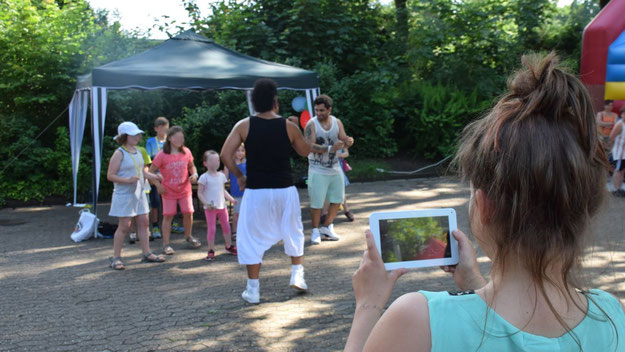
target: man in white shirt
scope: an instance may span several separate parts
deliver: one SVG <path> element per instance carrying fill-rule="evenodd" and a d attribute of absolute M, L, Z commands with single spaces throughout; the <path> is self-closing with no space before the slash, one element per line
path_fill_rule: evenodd
<path fill-rule="evenodd" d="M 336 241 L 341 237 L 335 233 L 332 223 L 339 209 L 340 204 L 344 203 L 344 194 L 345 188 L 343 175 L 337 152 L 344 147 L 349 147 L 353 145 L 354 139 L 346 134 L 342 122 L 332 114 L 332 99 L 326 95 L 319 95 L 314 102 L 315 117 L 308 122 L 305 129 L 305 138 L 312 147 L 312 151 L 308 157 L 309 164 L 308 185 L 313 228 L 311 239 L 311 244 L 320 244 L 322 235 L 325 239 Z M 323 226 L 319 227 L 321 211 L 326 200 L 330 205 Z"/>

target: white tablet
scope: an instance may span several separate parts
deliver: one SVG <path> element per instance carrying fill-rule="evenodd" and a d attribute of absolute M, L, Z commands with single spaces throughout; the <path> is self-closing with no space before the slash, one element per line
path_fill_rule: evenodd
<path fill-rule="evenodd" d="M 386 270 L 392 270 L 400 268 L 415 268 L 435 266 L 454 265 L 458 263 L 458 243 L 451 234 L 457 227 L 456 212 L 450 208 L 437 209 L 388 212 L 377 212 L 370 215 L 370 228 L 373 234 L 377 248 L 382 257 Z"/>

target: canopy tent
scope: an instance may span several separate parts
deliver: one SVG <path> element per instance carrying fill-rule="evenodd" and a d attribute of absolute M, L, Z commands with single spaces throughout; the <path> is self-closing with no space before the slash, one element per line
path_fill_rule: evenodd
<path fill-rule="evenodd" d="M 313 116 L 312 103 L 319 93 L 317 73 L 290 66 L 271 62 L 244 55 L 225 48 L 204 37 L 189 30 L 146 51 L 128 58 L 113 62 L 94 68 L 91 73 L 78 78 L 77 86 L 69 106 L 69 120 L 74 192 L 74 205 L 77 197 L 77 176 L 81 146 L 83 138 L 89 100 L 91 101 L 91 128 L 94 161 L 93 172 L 93 204 L 95 213 L 97 202 L 100 177 L 102 145 L 107 103 L 107 91 L 113 89 L 169 89 L 212 90 L 235 89 L 246 91 L 250 114 L 254 113 L 250 98 L 250 94 L 255 81 L 260 78 L 270 78 L 277 82 L 278 89 L 300 90 L 305 91 L 309 113 Z"/>

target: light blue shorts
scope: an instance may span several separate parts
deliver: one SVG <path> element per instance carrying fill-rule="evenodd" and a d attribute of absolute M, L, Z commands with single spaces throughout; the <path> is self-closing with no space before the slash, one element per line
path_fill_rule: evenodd
<path fill-rule="evenodd" d="M 310 207 L 313 209 L 322 209 L 325 201 L 327 201 L 331 204 L 341 204 L 344 202 L 345 182 L 343 172 L 335 175 L 326 175 L 313 172 L 309 172 L 308 177 L 308 189 L 310 200 Z"/>

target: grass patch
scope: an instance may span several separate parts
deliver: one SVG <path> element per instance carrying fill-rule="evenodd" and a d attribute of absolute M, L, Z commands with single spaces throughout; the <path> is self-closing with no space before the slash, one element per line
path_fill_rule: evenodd
<path fill-rule="evenodd" d="M 383 160 L 377 159 L 353 159 L 349 158 L 345 160 L 347 160 L 349 164 L 352 168 L 352 170 L 346 173 L 350 181 L 362 181 L 381 180 L 387 178 L 384 173 L 381 173 L 377 171 L 378 168 L 383 169 L 389 169 L 389 163 Z"/>

